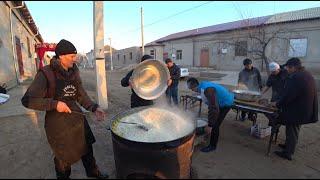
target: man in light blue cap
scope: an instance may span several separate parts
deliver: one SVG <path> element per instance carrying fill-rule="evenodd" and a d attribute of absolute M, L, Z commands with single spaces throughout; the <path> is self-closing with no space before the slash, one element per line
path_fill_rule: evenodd
<path fill-rule="evenodd" d="M 218 84 L 208 81 L 203 81 L 199 84 L 198 80 L 195 78 L 189 78 L 187 81 L 188 88 L 195 92 L 201 93 L 202 100 L 208 105 L 208 126 L 212 128 L 210 142 L 208 146 L 201 149 L 202 152 L 208 152 L 212 151 L 216 149 L 219 135 L 219 128 L 226 115 L 229 111 L 234 102 L 234 94 L 230 92 L 224 87 Z"/>

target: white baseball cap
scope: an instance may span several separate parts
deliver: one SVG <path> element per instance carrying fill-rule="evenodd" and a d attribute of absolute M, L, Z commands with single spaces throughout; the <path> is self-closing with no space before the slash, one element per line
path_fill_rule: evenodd
<path fill-rule="evenodd" d="M 275 62 L 271 62 L 270 64 L 269 62 L 269 69 L 272 73 L 273 72 L 277 70 L 280 69 L 280 65 L 279 64 Z"/>

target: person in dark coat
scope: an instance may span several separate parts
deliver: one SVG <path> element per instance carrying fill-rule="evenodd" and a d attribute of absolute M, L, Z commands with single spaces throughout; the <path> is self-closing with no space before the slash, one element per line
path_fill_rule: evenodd
<path fill-rule="evenodd" d="M 271 62 L 270 64 L 269 62 L 269 69 L 271 73 L 268 78 L 266 84 L 266 88 L 263 90 L 262 95 L 264 95 L 271 87 L 272 89 L 272 93 L 271 102 L 275 102 L 276 101 L 280 98 L 284 88 L 285 82 L 288 76 L 288 72 L 285 68 L 281 68 L 279 64 L 275 62 Z M 265 114 L 265 115 L 269 120 L 269 126 L 273 126 L 275 131 L 276 132 L 277 132 L 279 127 L 280 127 L 281 121 L 279 118 L 278 113 L 273 113 L 275 114 Z"/>
<path fill-rule="evenodd" d="M 225 117 L 231 108 L 234 102 L 234 94 L 230 92 L 224 87 L 218 84 L 208 81 L 203 81 L 199 84 L 198 80 L 195 78 L 188 78 L 187 83 L 188 88 L 195 92 L 201 93 L 201 97 L 203 102 L 208 105 L 208 126 L 212 128 L 211 131 L 211 136 L 209 145 L 201 149 L 202 152 L 207 152 L 214 151 L 217 147 L 220 126 Z"/>
<path fill-rule="evenodd" d="M 167 58 L 165 61 L 166 64 L 169 70 L 170 74 L 170 78 L 168 81 L 168 87 L 166 91 L 166 96 L 169 104 L 171 105 L 171 97 L 175 105 L 178 105 L 178 88 L 180 76 L 181 75 L 180 68 L 174 63 L 173 62 L 170 58 Z"/>
<path fill-rule="evenodd" d="M 271 62 L 269 65 L 269 69 L 271 73 L 267 80 L 266 84 L 266 88 L 263 90 L 262 94 L 265 94 L 271 87 L 272 89 L 272 95 L 271 102 L 274 102 L 278 100 L 281 96 L 281 92 L 283 91 L 286 78 L 288 77 L 288 72 L 285 68 L 281 68 L 280 65 L 275 62 Z"/>
<path fill-rule="evenodd" d="M 134 91 L 131 86 L 130 79 L 133 73 L 134 69 L 132 69 L 121 81 L 121 85 L 124 87 L 130 87 L 132 92 L 131 97 L 131 108 L 134 108 L 142 106 L 147 106 L 152 105 L 154 104 L 152 100 L 146 100 L 138 96 Z M 141 59 L 141 63 L 142 62 L 149 59 L 153 59 L 152 56 L 148 55 L 144 55 Z"/>
<path fill-rule="evenodd" d="M 286 137 L 285 144 L 281 146 L 283 147 L 283 151 L 275 151 L 275 154 L 285 159 L 291 160 L 294 153 L 298 141 L 299 133 L 301 125 L 305 124 L 314 123 L 318 121 L 318 105 L 316 84 L 314 79 L 310 72 L 306 71 L 302 65 L 300 59 L 296 58 L 291 58 L 286 62 L 285 66 L 288 71 L 289 75 L 285 83 L 284 91 L 279 99 L 274 103 L 281 111 L 280 116 L 284 121 L 286 128 Z"/>
<path fill-rule="evenodd" d="M 32 83 L 27 90 L 21 100 L 24 107 L 42 111 L 46 111 L 45 120 L 45 130 L 48 142 L 55 156 L 54 161 L 57 179 L 68 179 L 71 173 L 71 165 L 75 163 L 81 159 L 88 177 L 107 178 L 109 175 L 101 173 L 96 163 L 93 153 L 92 145 L 95 141 L 95 138 L 86 119 L 77 103 L 78 103 L 86 109 L 94 113 L 99 121 L 104 119 L 105 113 L 96 103 L 92 102 L 83 88 L 78 69 L 75 63 L 77 51 L 73 44 L 66 40 L 62 39 L 57 45 L 55 51 L 56 56 L 52 58 L 50 64 L 38 71 Z"/>
<path fill-rule="evenodd" d="M 261 91 L 263 86 L 262 85 L 261 76 L 260 72 L 257 68 L 253 67 L 251 59 L 246 58 L 246 59 L 243 60 L 244 69 L 239 73 L 238 82 L 238 88 L 242 88 L 247 89 L 251 91 Z M 241 120 L 244 121 L 246 117 L 246 114 L 248 114 L 248 118 L 252 120 L 253 116 L 258 116 L 256 115 L 258 114 L 245 111 L 241 111 Z"/>

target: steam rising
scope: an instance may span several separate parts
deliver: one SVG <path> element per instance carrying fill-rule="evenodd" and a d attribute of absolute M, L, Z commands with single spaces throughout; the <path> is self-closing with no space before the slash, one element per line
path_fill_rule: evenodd
<path fill-rule="evenodd" d="M 181 110 L 177 107 L 173 107 L 168 104 L 165 98 L 162 99 L 160 98 L 155 105 L 143 110 L 120 119 L 120 121 L 125 122 L 136 123 L 144 126 L 148 129 L 147 131 L 143 130 L 136 125 L 132 124 L 128 124 L 116 122 L 113 128 L 114 132 L 120 136 L 127 139 L 134 141 L 141 142 L 166 142 L 178 139 L 187 135 L 191 134 L 194 130 L 196 125 L 192 114 L 185 112 Z"/>

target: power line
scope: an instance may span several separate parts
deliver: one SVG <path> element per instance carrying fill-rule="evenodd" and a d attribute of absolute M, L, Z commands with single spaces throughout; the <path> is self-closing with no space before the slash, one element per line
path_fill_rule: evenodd
<path fill-rule="evenodd" d="M 162 18 L 158 20 L 143 26 L 143 28 L 148 27 L 146 26 L 151 26 L 155 24 L 169 19 L 184 13 L 195 9 L 210 3 L 215 2 L 213 1 L 210 1 L 206 2 L 196 6 L 190 8 L 179 12 L 166 17 Z M 127 33 L 134 32 L 141 29 L 141 27 L 140 27 L 138 28 L 137 28 L 133 30 L 122 32 L 118 33 L 121 34 Z"/>
<path fill-rule="evenodd" d="M 215 1 L 210 1 L 199 5 L 185 10 L 175 14 L 169 16 L 161 19 L 149 24 L 145 25 L 144 27 L 150 26 L 152 25 L 168 19 L 181 14 L 192 10 L 200 7 L 207 4 L 214 2 Z"/>
<path fill-rule="evenodd" d="M 179 15 L 184 13 L 195 9 L 210 3 L 215 2 L 213 1 L 209 1 L 204 3 L 203 3 L 197 6 L 190 8 L 174 14 L 160 19 L 154 22 L 147 24 L 143 26 L 144 28 L 150 26 L 151 26 L 157 23 L 167 20 L 171 18 Z M 141 27 L 137 28 L 133 30 L 124 32 L 122 33 L 127 33 L 136 31 L 140 29 Z"/>

